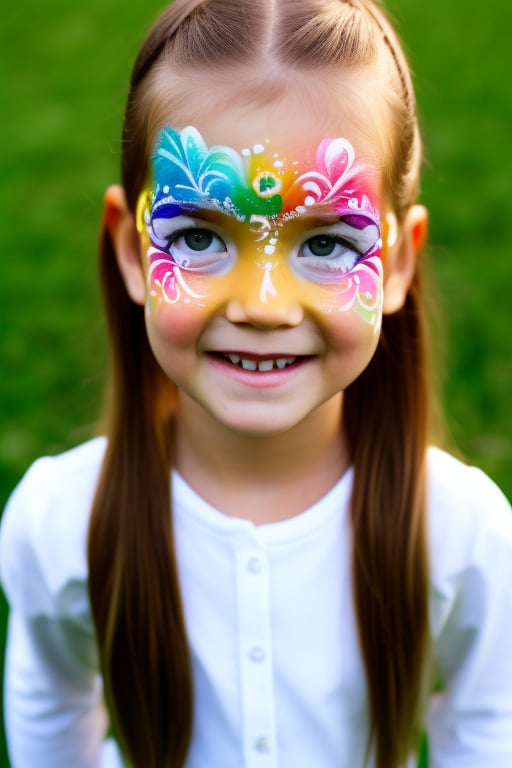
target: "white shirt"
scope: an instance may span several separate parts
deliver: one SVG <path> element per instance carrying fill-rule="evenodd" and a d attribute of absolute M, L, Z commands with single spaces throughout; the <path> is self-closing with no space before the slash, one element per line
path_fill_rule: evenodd
<path fill-rule="evenodd" d="M 176 546 L 194 672 L 195 704 L 193 739 L 185 768 L 360 768 L 367 738 L 367 697 L 351 597 L 349 503 L 353 476 L 350 469 L 333 489 L 314 506 L 289 520 L 260 526 L 221 514 L 197 495 L 175 471 L 172 484 Z M 104 741 L 107 723 L 87 592 L 86 538 L 92 500 L 106 442 L 98 438 L 58 457 L 41 459 L 32 466 L 10 499 L 3 519 L 0 540 L 0 573 L 10 606 L 5 692 L 7 732 L 12 768 L 120 768 L 122 762 L 114 742 Z M 430 768 L 512 768 L 512 517 L 508 503 L 493 483 L 477 469 L 469 468 L 439 450 L 430 449 L 428 502 L 431 564 L 431 621 L 436 661 L 445 682 L 445 692 L 432 698 L 429 716 Z"/>

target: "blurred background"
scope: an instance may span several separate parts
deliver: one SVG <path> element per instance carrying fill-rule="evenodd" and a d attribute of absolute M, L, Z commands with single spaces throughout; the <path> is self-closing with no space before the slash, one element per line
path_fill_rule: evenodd
<path fill-rule="evenodd" d="M 4 5 L 0 30 L 0 251 L 2 262 L 0 298 L 0 510 L 28 464 L 41 454 L 58 452 L 88 438 L 96 424 L 106 367 L 105 333 L 96 272 L 96 243 L 105 186 L 119 180 L 119 135 L 130 67 L 148 26 L 163 4 L 160 0 L 90 0 L 86 3 L 69 3 L 62 0 L 21 0 Z M 448 446 L 489 473 L 512 499 L 512 154 L 508 145 L 512 124 L 512 93 L 509 82 L 511 6 L 499 0 L 429 0 L 388 0 L 387 5 L 401 32 L 414 73 L 426 149 L 422 197 L 431 214 L 429 256 L 436 288 L 435 335 L 439 385 L 446 412 Z M 0 651 L 4 641 L 6 606 L 0 602 Z M 8 768 L 4 744 L 0 734 L 0 768 Z"/>

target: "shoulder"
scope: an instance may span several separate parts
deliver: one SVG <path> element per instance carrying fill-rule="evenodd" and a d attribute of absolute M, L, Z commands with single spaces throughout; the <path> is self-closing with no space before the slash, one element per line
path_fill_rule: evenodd
<path fill-rule="evenodd" d="M 488 586 L 505 580 L 512 581 L 512 511 L 509 503 L 497 485 L 481 470 L 467 465 L 445 452 L 431 447 L 428 457 L 427 505 L 431 568 L 434 594 L 451 602 L 462 587 L 470 582 Z"/>
<path fill-rule="evenodd" d="M 465 464 L 453 456 L 437 448 L 431 447 L 428 452 L 427 473 L 427 503 L 430 527 L 433 534 L 442 535 L 457 531 L 462 535 L 466 532 L 470 534 L 481 533 L 485 530 L 509 530 L 512 524 L 511 509 L 509 503 L 497 485 L 480 469 Z"/>
<path fill-rule="evenodd" d="M 3 515 L 0 531 L 0 577 L 9 602 L 24 613 L 52 613 L 65 609 L 63 604 L 73 591 L 73 585 L 84 584 L 87 578 L 86 540 L 91 507 L 106 446 L 105 438 L 97 438 L 59 455 L 40 458 L 31 466 L 10 497 Z"/>

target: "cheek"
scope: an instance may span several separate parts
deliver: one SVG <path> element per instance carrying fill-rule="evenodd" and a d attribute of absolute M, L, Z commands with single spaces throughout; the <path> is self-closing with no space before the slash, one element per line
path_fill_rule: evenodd
<path fill-rule="evenodd" d="M 334 312 L 324 315 L 323 328 L 328 347 L 346 363 L 367 363 L 373 355 L 379 339 L 379 334 L 374 332 L 374 328 L 356 312 L 350 312 L 342 315 Z"/>
<path fill-rule="evenodd" d="M 148 274 L 148 285 L 146 309 L 146 323 L 149 336 L 153 346 L 157 345 L 163 350 L 164 345 L 176 349 L 194 346 L 204 326 L 208 311 L 208 296 L 207 287 L 204 282 L 190 277 L 167 260 L 151 264 Z"/>
<path fill-rule="evenodd" d="M 325 314 L 322 328 L 328 351 L 326 358 L 326 380 L 334 380 L 343 388 L 351 384 L 358 378 L 368 365 L 373 357 L 379 341 L 379 334 L 374 332 L 374 328 L 356 310 L 343 313 L 335 312 Z"/>
<path fill-rule="evenodd" d="M 166 345 L 177 350 L 195 348 L 197 341 L 205 327 L 209 314 L 206 307 L 194 301 L 182 299 L 173 304 L 159 303 L 156 307 L 149 302 L 146 308 L 146 325 L 151 342 L 160 346 Z"/>
<path fill-rule="evenodd" d="M 344 277 L 331 284 L 319 285 L 311 285 L 308 291 L 308 303 L 313 313 L 325 318 L 330 326 L 340 328 L 354 328 L 355 334 L 360 327 L 362 333 L 368 332 L 372 335 L 377 336 L 381 326 L 383 297 L 382 264 L 380 257 L 376 256 L 364 260 L 359 264 Z"/>
<path fill-rule="evenodd" d="M 215 293 L 214 281 L 182 269 L 167 257 L 157 257 L 150 260 L 147 273 L 147 287 L 146 320 L 149 332 L 155 337 L 157 336 L 169 343 L 179 347 L 194 343 L 203 328 L 211 311 L 212 297 Z"/>
<path fill-rule="evenodd" d="M 181 303 L 200 302 L 206 299 L 208 295 L 208 285 L 192 273 L 182 269 L 165 255 L 157 251 L 151 254 L 147 274 L 147 288 L 148 301 L 150 308 L 155 308 L 161 305 L 173 306 Z"/>

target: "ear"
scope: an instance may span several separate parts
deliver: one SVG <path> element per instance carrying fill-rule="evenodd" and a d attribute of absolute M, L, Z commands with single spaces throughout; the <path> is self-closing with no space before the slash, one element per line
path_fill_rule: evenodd
<path fill-rule="evenodd" d="M 104 217 L 105 225 L 110 235 L 115 251 L 119 268 L 125 284 L 126 289 L 131 299 L 137 304 L 144 305 L 146 296 L 146 284 L 141 256 L 140 237 L 136 226 L 135 217 L 128 207 L 123 186 L 113 185 L 108 188 L 105 195 L 104 210 Z"/>
<path fill-rule="evenodd" d="M 384 314 L 391 314 L 401 309 L 405 301 L 407 293 L 416 270 L 417 257 L 426 239 L 428 227 L 428 214 L 425 207 L 418 205 L 413 205 L 409 210 L 401 227 L 401 231 L 398 240 L 395 244 L 389 243 L 384 260 L 384 293 L 383 310 Z"/>

